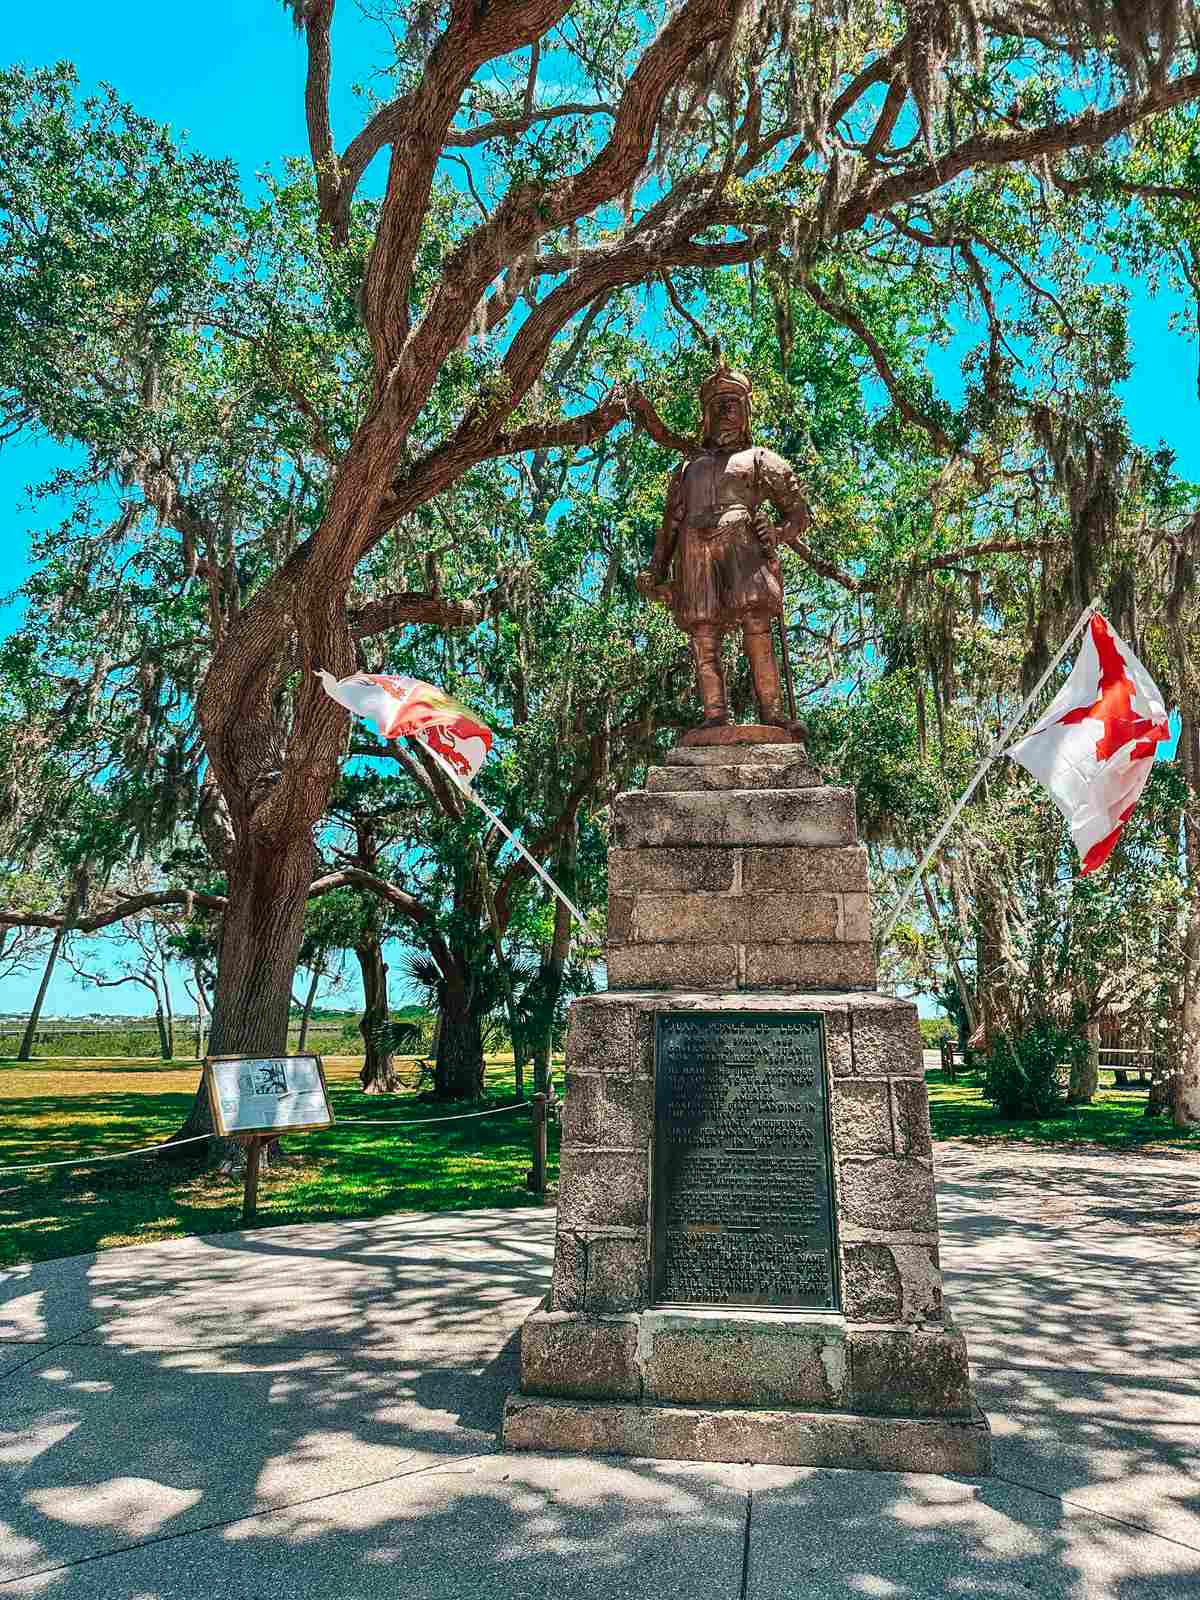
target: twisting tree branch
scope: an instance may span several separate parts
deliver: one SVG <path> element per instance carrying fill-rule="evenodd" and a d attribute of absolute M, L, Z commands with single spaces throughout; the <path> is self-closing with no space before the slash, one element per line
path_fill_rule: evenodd
<path fill-rule="evenodd" d="M 508 118 L 502 118 L 468 129 L 451 129 L 445 140 L 446 148 L 458 149 L 474 147 L 498 139 L 515 139 L 537 124 L 570 116 L 614 116 L 614 108 L 609 104 L 582 102 L 564 102 L 559 104 L 526 108 L 522 114 Z"/>
<path fill-rule="evenodd" d="M 866 347 L 880 377 L 887 389 L 897 410 L 906 421 L 926 432 L 937 448 L 945 454 L 954 454 L 957 447 L 941 427 L 912 403 L 880 342 L 855 310 L 845 303 L 833 301 L 809 275 L 801 280 L 806 293 L 825 314 L 852 332 Z"/>
<path fill-rule="evenodd" d="M 531 424 L 495 438 L 487 454 L 495 456 L 591 443 L 625 421 L 634 422 L 665 448 L 690 457 L 699 454 L 703 448 L 698 441 L 676 433 L 662 420 L 653 404 L 637 385 L 616 387 L 591 411 L 545 424 Z"/>
<path fill-rule="evenodd" d="M 858 191 L 838 210 L 833 231 L 840 234 L 861 226 L 866 219 L 936 189 L 942 189 L 955 178 L 974 168 L 1025 163 L 1074 149 L 1099 147 L 1148 117 L 1200 97 L 1200 70 L 1154 84 L 1142 94 L 1131 94 L 1103 112 L 1090 108 L 1077 116 L 1018 132 L 974 135 L 929 163 L 890 175 Z"/>
<path fill-rule="evenodd" d="M 420 592 L 385 595 L 350 610 L 347 616 L 353 638 L 361 639 L 406 626 L 430 624 L 447 629 L 471 628 L 502 611 L 507 603 L 507 593 L 501 584 L 474 600 L 451 601 L 442 596 Z"/>
<path fill-rule="evenodd" d="M 89 934 L 152 909 L 168 906 L 182 906 L 189 914 L 195 908 L 222 913 L 227 907 L 226 897 L 188 889 L 169 889 L 132 896 L 85 916 L 68 919 L 72 931 Z M 62 914 L 47 914 L 11 909 L 0 909 L 0 926 L 57 929 L 64 927 L 67 921 Z"/>

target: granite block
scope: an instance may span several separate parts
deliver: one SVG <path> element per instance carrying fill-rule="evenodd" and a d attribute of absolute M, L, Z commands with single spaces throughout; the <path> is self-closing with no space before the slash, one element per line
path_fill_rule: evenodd
<path fill-rule="evenodd" d="M 587 1149 L 565 1143 L 561 1151 L 558 1213 L 559 1225 L 574 1230 L 597 1230 L 606 1226 L 637 1229 L 645 1227 L 647 1221 L 648 1159 L 646 1152 Z"/>
<path fill-rule="evenodd" d="M 587 1241 L 585 1235 L 559 1226 L 556 1233 L 549 1306 L 554 1311 L 577 1312 L 584 1310 L 587 1269 Z"/>
<path fill-rule="evenodd" d="M 565 1098 L 563 1112 L 563 1145 L 578 1148 L 590 1146 L 621 1147 L 649 1150 L 653 1120 L 652 1085 L 649 1080 L 587 1073 L 568 1066 L 565 1077 Z"/>
<path fill-rule="evenodd" d="M 991 1436 L 986 1417 L 977 1411 L 965 1418 L 901 1418 L 783 1410 L 621 1404 L 545 1399 L 512 1394 L 507 1400 L 501 1436 L 504 1449 L 623 1455 L 643 1458 L 801 1466 L 916 1473 L 986 1476 L 991 1470 Z"/>
<path fill-rule="evenodd" d="M 851 1328 L 848 1333 L 851 1403 L 856 1411 L 898 1415 L 924 1415 L 969 1416 L 973 1409 L 965 1338 L 956 1330 L 948 1327 L 924 1330 L 894 1330 L 870 1328 Z"/>
<path fill-rule="evenodd" d="M 871 1081 L 850 1079 L 834 1082 L 831 1098 L 832 1123 L 835 1147 L 841 1156 L 891 1155 L 893 1150 L 892 1111 L 888 1080 Z"/>
<path fill-rule="evenodd" d="M 805 746 L 796 742 L 783 743 L 755 743 L 703 746 L 677 746 L 666 753 L 664 759 L 667 766 L 695 767 L 746 764 L 779 764 L 806 758 Z"/>
<path fill-rule="evenodd" d="M 798 942 L 790 944 L 747 943 L 745 947 L 743 989 L 825 988 L 849 990 L 873 988 L 876 973 L 873 949 L 869 943 L 821 942 Z"/>
<path fill-rule="evenodd" d="M 621 945 L 630 942 L 632 935 L 632 920 L 635 901 L 634 896 L 615 894 L 610 891 L 608 901 L 607 944 L 612 945 Z"/>
<path fill-rule="evenodd" d="M 636 1317 L 590 1317 L 577 1314 L 539 1311 L 527 1318 L 521 1333 L 521 1384 L 523 1393 L 602 1398 L 639 1399 L 642 1380 L 637 1360 L 637 1326 Z"/>
<path fill-rule="evenodd" d="M 674 848 L 610 849 L 608 859 L 610 893 L 633 894 L 644 891 L 657 892 L 725 892 L 733 889 L 736 864 L 736 851 L 715 847 Z"/>
<path fill-rule="evenodd" d="M 607 951 L 608 984 L 610 990 L 657 988 L 735 990 L 738 979 L 737 949 L 734 945 L 712 944 L 656 943 L 614 947 Z"/>
<path fill-rule="evenodd" d="M 742 852 L 742 891 L 746 894 L 759 891 L 805 893 L 828 891 L 865 894 L 869 886 L 867 853 L 864 846 L 804 848 L 784 846 L 744 848 Z"/>
<path fill-rule="evenodd" d="M 821 787 L 821 779 L 815 768 L 802 756 L 783 763 L 716 764 L 651 768 L 647 775 L 646 789 L 649 793 L 739 789 L 743 790 L 805 788 Z"/>
<path fill-rule="evenodd" d="M 852 1050 L 855 1075 L 868 1077 L 907 1075 L 923 1080 L 923 1059 L 916 1006 L 908 1002 L 895 1001 L 888 1005 L 855 1012 L 852 1028 Z"/>
<path fill-rule="evenodd" d="M 860 1228 L 884 1231 L 937 1234 L 937 1217 L 933 1177 L 930 1168 L 908 1158 L 880 1156 L 873 1158 L 842 1157 L 838 1164 L 838 1196 L 841 1222 Z"/>
<path fill-rule="evenodd" d="M 616 1076 L 649 1078 L 653 1070 L 653 1016 L 646 1007 L 627 1004 L 609 995 L 583 997 L 573 1002 L 569 1009 L 565 1053 L 567 1066 L 580 1070 Z"/>
<path fill-rule="evenodd" d="M 942 1282 L 935 1245 L 848 1241 L 843 1250 L 841 1277 L 843 1312 L 848 1322 L 939 1323 L 944 1315 Z"/>
<path fill-rule="evenodd" d="M 782 942 L 836 940 L 840 922 L 839 896 L 832 894 L 759 894 L 753 895 L 663 894 L 643 893 L 635 899 L 631 935 L 633 943 L 689 941 L 700 943 L 734 943 L 740 941 Z"/>
<path fill-rule="evenodd" d="M 653 1312 L 642 1318 L 641 1345 L 644 1399 L 694 1404 L 708 1402 L 738 1405 L 844 1406 L 848 1389 L 848 1371 L 843 1329 L 767 1318 L 740 1318 L 734 1313 L 688 1323 L 687 1317 Z"/>
<path fill-rule="evenodd" d="M 812 789 L 665 793 L 628 792 L 618 796 L 612 806 L 613 843 L 622 848 L 701 845 L 718 846 L 748 845 L 845 846 L 856 843 L 854 796 L 851 790 L 820 787 Z"/>
<path fill-rule="evenodd" d="M 649 1297 L 649 1265 L 646 1239 L 598 1234 L 587 1238 L 587 1266 L 584 1308 L 589 1313 L 610 1313 L 636 1310 L 646 1305 Z"/>
<path fill-rule="evenodd" d="M 869 895 L 865 892 L 843 893 L 842 900 L 842 919 L 840 935 L 844 940 L 867 942 L 872 939 L 872 921 Z"/>
<path fill-rule="evenodd" d="M 898 1079 L 891 1080 L 895 1149 L 897 1154 L 930 1157 L 932 1148 L 927 1089 L 924 1080 Z"/>

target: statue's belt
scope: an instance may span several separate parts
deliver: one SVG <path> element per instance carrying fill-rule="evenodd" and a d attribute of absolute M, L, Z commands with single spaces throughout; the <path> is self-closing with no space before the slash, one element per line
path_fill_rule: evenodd
<path fill-rule="evenodd" d="M 739 530 L 744 527 L 753 529 L 756 518 L 756 513 L 747 507 L 730 506 L 715 512 L 705 512 L 688 517 L 686 527 L 707 541 Z"/>

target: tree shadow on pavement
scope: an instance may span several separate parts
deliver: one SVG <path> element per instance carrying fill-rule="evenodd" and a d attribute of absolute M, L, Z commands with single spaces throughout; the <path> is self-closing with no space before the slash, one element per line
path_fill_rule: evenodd
<path fill-rule="evenodd" d="M 939 1158 L 943 1250 L 951 1307 L 967 1335 L 979 1397 L 995 1428 L 997 1476 L 978 1483 L 936 1477 L 502 1455 L 496 1441 L 504 1395 L 517 1385 L 517 1330 L 546 1289 L 554 1214 L 541 1211 L 409 1215 L 182 1240 L 19 1269 L 0 1280 L 0 1390 L 4 1593 L 161 1600 L 207 1595 L 463 1597 L 622 1596 L 789 1598 L 1055 1595 L 1147 1600 L 1200 1593 L 1200 1254 L 1167 1229 L 1130 1229 L 1115 1213 L 1188 1209 L 1200 1189 L 1193 1174 L 1169 1164 L 1112 1174 L 1101 1159 L 1026 1161 L 958 1148 Z"/>

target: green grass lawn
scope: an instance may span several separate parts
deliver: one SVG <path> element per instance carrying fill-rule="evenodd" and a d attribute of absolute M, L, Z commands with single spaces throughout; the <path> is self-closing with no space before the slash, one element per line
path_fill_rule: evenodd
<path fill-rule="evenodd" d="M 1090 1106 L 1062 1107 L 1056 1115 L 1039 1121 L 1029 1119 L 1005 1120 L 983 1096 L 978 1076 L 959 1069 L 952 1083 L 940 1069 L 926 1073 L 933 1140 L 952 1139 L 1081 1143 L 1116 1150 L 1189 1149 L 1200 1153 L 1200 1132 L 1177 1131 L 1167 1118 L 1145 1116 L 1146 1091 L 1101 1086 Z"/>
<path fill-rule="evenodd" d="M 259 1188 L 259 1225 L 361 1217 L 396 1211 L 533 1204 L 525 1181 L 531 1158 L 529 1119 L 526 1111 L 441 1125 L 430 1122 L 447 1108 L 418 1104 L 413 1095 L 365 1096 L 357 1087 L 357 1059 L 337 1056 L 325 1062 L 336 1117 L 368 1117 L 380 1127 L 343 1126 L 287 1138 L 285 1162 L 264 1176 Z M 217 1232 L 240 1227 L 241 1181 L 186 1165 L 166 1167 L 152 1156 L 90 1167 L 0 1177 L 0 1266 L 188 1234 Z M 0 1062 L 0 1168 L 22 1162 L 120 1151 L 159 1141 L 179 1126 L 190 1105 L 198 1071 L 196 1064 L 117 1060 Z M 1200 1133 L 1178 1133 L 1164 1120 L 1144 1116 L 1145 1093 L 1102 1088 L 1092 1106 L 1066 1109 L 1047 1121 L 1004 1121 L 983 1098 L 976 1078 L 960 1073 L 954 1084 L 934 1070 L 928 1077 L 933 1138 L 1082 1144 L 1111 1151 L 1200 1149 Z M 509 1105 L 514 1093 L 511 1062 L 497 1057 L 488 1063 L 485 1105 Z M 550 1126 L 549 1179 L 557 1179 L 558 1138 Z M 383 1124 L 404 1118 L 432 1124 L 386 1130 Z"/>
<path fill-rule="evenodd" d="M 431 1120 L 457 1108 L 417 1104 L 413 1095 L 367 1096 L 356 1087 L 357 1060 L 337 1058 L 325 1062 L 335 1117 L 368 1117 L 380 1127 L 346 1126 L 288 1137 L 284 1164 L 262 1176 L 258 1198 L 258 1225 L 370 1216 L 394 1211 L 533 1204 L 525 1179 L 531 1162 L 529 1114 L 523 1110 L 464 1122 L 383 1130 L 392 1119 Z M 241 1182 L 188 1164 L 168 1167 L 151 1156 L 91 1167 L 0 1176 L 0 1266 L 188 1234 L 216 1232 L 240 1227 Z M 0 1062 L 0 1168 L 31 1161 L 115 1152 L 154 1143 L 177 1129 L 187 1112 L 199 1071 L 193 1063 Z M 513 1103 L 512 1062 L 489 1062 L 485 1101 L 464 1111 Z M 552 1123 L 549 1132 L 549 1177 L 557 1178 L 558 1136 Z"/>

